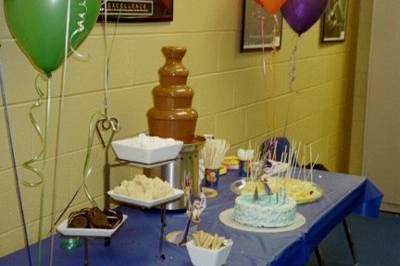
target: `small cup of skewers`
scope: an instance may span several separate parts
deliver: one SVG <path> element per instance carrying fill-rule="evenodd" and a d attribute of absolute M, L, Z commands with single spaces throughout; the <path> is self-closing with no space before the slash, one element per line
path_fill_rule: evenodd
<path fill-rule="evenodd" d="M 247 177 L 251 175 L 250 170 L 250 163 L 253 159 L 254 155 L 254 150 L 250 149 L 246 150 L 242 149 L 238 149 L 237 153 L 239 160 L 239 173 L 240 177 Z"/>
<path fill-rule="evenodd" d="M 205 170 L 205 186 L 210 188 L 217 189 L 219 180 L 219 170 L 224 159 L 225 154 L 229 149 L 229 145 L 225 140 L 221 139 L 207 139 L 202 150 L 200 154 L 204 162 Z"/>
<path fill-rule="evenodd" d="M 233 243 L 233 241 L 220 236 L 217 234 L 212 234 L 201 231 L 198 231 L 192 234 L 192 240 L 187 243 L 186 245 L 192 264 L 196 266 L 220 266 L 226 264 L 227 259 L 231 250 Z"/>

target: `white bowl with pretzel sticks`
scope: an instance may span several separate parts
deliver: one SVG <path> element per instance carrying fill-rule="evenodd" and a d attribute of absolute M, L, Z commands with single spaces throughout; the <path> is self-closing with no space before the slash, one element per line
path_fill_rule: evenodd
<path fill-rule="evenodd" d="M 217 266 L 224 265 L 226 262 L 233 244 L 233 241 L 225 238 L 216 234 L 212 234 L 201 231 L 198 231 L 192 234 L 192 240 L 186 244 L 187 249 L 191 260 L 192 264 L 196 266 Z"/>

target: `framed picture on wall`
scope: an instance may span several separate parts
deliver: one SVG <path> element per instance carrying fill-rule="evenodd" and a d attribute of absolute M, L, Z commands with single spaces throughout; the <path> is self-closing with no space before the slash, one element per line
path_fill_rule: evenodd
<path fill-rule="evenodd" d="M 341 42 L 345 40 L 347 19 L 348 7 L 348 0 L 330 0 L 327 8 L 324 14 L 322 21 L 322 25 L 321 42 Z"/>
<path fill-rule="evenodd" d="M 241 45 L 241 52 L 254 51 L 258 51 L 263 49 L 272 49 L 273 45 L 273 31 L 275 23 L 273 16 L 269 14 L 254 0 L 243 0 L 242 26 Z M 280 13 L 278 13 L 278 20 L 279 24 L 276 32 L 275 41 L 275 47 L 279 49 L 281 45 L 282 33 L 282 17 Z M 264 22 L 263 27 L 261 24 L 261 16 L 264 17 Z"/>
<path fill-rule="evenodd" d="M 100 12 L 99 21 L 104 21 L 105 4 L 107 4 L 107 20 L 113 21 L 126 22 L 148 22 L 169 21 L 173 21 L 173 0 L 106 0 L 108 1 L 102 0 L 102 3 Z"/>

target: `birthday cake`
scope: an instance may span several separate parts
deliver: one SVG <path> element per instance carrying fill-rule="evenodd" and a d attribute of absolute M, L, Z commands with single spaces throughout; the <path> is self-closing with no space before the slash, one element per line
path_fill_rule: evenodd
<path fill-rule="evenodd" d="M 293 224 L 296 216 L 296 201 L 292 198 L 280 195 L 280 193 L 276 193 L 268 196 L 267 194 L 260 196 L 258 200 L 254 201 L 252 193 L 246 193 L 236 198 L 233 213 L 233 219 L 240 224 L 256 227 L 284 227 Z"/>

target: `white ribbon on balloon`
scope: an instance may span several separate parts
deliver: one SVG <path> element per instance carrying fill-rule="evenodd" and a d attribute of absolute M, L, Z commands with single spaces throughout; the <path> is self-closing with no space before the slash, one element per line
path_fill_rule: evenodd
<path fill-rule="evenodd" d="M 77 23 L 77 28 L 71 35 L 69 41 L 69 48 L 75 56 L 79 59 L 83 60 L 87 60 L 89 59 L 89 55 L 87 54 L 82 54 L 78 52 L 77 51 L 73 46 L 72 43 L 73 40 L 77 35 L 85 30 L 85 25 L 84 25 L 87 13 L 87 0 L 81 0 L 78 4 L 79 6 L 83 8 L 83 12 L 79 13 L 78 16 L 80 19 Z"/>
<path fill-rule="evenodd" d="M 290 92 L 295 92 L 296 94 L 299 93 L 298 91 L 293 89 L 293 84 L 296 78 L 296 60 L 297 56 L 298 44 L 299 38 L 297 34 L 296 37 L 295 44 L 291 53 L 290 60 L 289 80 L 289 88 Z"/>

